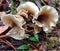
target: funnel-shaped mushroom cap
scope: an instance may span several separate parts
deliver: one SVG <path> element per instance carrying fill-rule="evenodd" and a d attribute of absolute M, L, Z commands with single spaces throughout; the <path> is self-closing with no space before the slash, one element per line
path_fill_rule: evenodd
<path fill-rule="evenodd" d="M 1 18 L 3 22 L 6 26 L 11 26 L 9 27 L 17 26 L 21 28 L 23 27 L 21 26 L 25 23 L 24 19 L 20 16 L 18 15 L 6 14 L 1 17 Z"/>
<path fill-rule="evenodd" d="M 39 11 L 38 7 L 32 2 L 26 2 L 26 3 L 19 6 L 18 5 L 17 12 L 18 12 L 22 9 L 26 10 L 30 13 L 34 15 L 38 13 Z"/>
<path fill-rule="evenodd" d="M 52 28 L 52 26 L 55 26 L 58 20 L 58 13 L 55 8 L 54 8 L 50 6 L 46 6 L 48 5 L 44 6 L 41 8 L 39 14 L 38 12 L 38 16 L 37 19 L 34 20 L 36 25 L 40 26 L 38 27 L 43 27 L 43 30 L 47 32 L 49 32 Z"/>
<path fill-rule="evenodd" d="M 18 28 L 20 27 L 14 27 L 6 34 L 9 36 L 15 39 L 20 40 L 25 39 L 23 38 L 27 38 L 29 37 L 25 34 L 25 30 L 23 29 Z"/>

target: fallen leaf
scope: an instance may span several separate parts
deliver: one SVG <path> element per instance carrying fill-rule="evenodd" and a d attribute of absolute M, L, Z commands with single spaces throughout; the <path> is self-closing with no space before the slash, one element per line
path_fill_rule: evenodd
<path fill-rule="evenodd" d="M 48 2 L 48 0 L 43 0 L 46 2 Z"/>
<path fill-rule="evenodd" d="M 48 43 L 47 46 L 49 48 L 51 48 L 52 47 L 50 43 Z"/>
<path fill-rule="evenodd" d="M 39 41 L 38 34 L 36 33 L 34 33 L 34 37 L 30 37 L 29 40 L 37 42 Z"/>
<path fill-rule="evenodd" d="M 34 37 L 35 37 L 37 41 L 39 41 L 38 34 L 36 33 L 34 33 Z"/>
<path fill-rule="evenodd" d="M 9 28 L 6 26 L 0 26 L 0 34 L 7 30 Z"/>
<path fill-rule="evenodd" d="M 32 41 L 36 42 L 37 41 L 35 37 L 30 37 L 29 40 Z"/>
<path fill-rule="evenodd" d="M 31 47 L 27 44 L 24 44 L 19 47 L 16 49 L 29 49 Z"/>

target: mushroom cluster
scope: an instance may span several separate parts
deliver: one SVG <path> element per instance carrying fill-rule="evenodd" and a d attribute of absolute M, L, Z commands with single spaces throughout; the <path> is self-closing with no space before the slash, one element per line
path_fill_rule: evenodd
<path fill-rule="evenodd" d="M 50 32 L 53 28 L 51 27 L 55 26 L 58 20 L 58 13 L 55 8 L 52 7 L 47 5 L 46 6 L 42 6 L 39 11 L 39 8 L 32 2 L 26 2 L 26 3 L 19 5 L 17 9 L 17 13 L 15 15 L 11 14 L 4 14 L 1 18 L 4 24 L 5 25 L 12 28 L 7 34 L 7 35 L 19 40 L 30 37 L 26 34 L 29 33 L 33 33 L 34 32 L 39 33 L 41 29 L 41 26 L 46 33 Z"/>

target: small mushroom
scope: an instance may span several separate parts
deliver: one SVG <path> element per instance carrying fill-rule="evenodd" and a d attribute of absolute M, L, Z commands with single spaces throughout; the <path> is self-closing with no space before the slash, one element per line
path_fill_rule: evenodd
<path fill-rule="evenodd" d="M 22 17 L 18 15 L 6 14 L 1 17 L 1 18 L 4 24 L 5 25 L 9 27 L 9 26 L 12 27 L 17 26 L 21 28 L 22 28 L 22 26 L 25 22 L 23 18 Z"/>
<path fill-rule="evenodd" d="M 38 7 L 32 2 L 26 2 L 26 3 L 19 6 L 18 5 L 17 12 L 19 13 L 16 13 L 21 15 L 23 12 L 24 14 L 23 15 L 26 15 L 28 18 L 30 14 L 32 14 L 34 18 L 35 18 L 39 11 Z M 21 10 L 24 10 L 22 13 Z M 24 11 L 25 11 L 25 12 L 24 13 Z"/>
<path fill-rule="evenodd" d="M 58 13 L 55 8 L 54 8 L 50 6 L 46 5 L 46 6 L 41 7 L 40 11 L 39 11 L 37 19 L 34 19 L 35 24 L 40 27 L 43 27 L 43 30 L 46 32 L 51 32 L 52 28 L 53 30 L 52 26 L 55 26 L 58 20 Z"/>
<path fill-rule="evenodd" d="M 26 38 L 28 38 L 28 35 L 25 34 L 25 30 L 22 26 L 25 22 L 23 18 L 24 17 L 22 17 L 18 15 L 6 14 L 1 17 L 1 18 L 4 24 L 5 25 L 9 27 L 9 26 L 13 28 L 6 34 L 9 36 L 15 39 L 20 40 Z"/>

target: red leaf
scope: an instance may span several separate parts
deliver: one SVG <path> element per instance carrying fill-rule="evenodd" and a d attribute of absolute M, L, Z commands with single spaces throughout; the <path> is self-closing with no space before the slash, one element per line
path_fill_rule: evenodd
<path fill-rule="evenodd" d="M 0 26 L 0 34 L 7 30 L 9 28 L 6 26 Z"/>
<path fill-rule="evenodd" d="M 43 0 L 46 2 L 48 2 L 48 0 Z"/>

